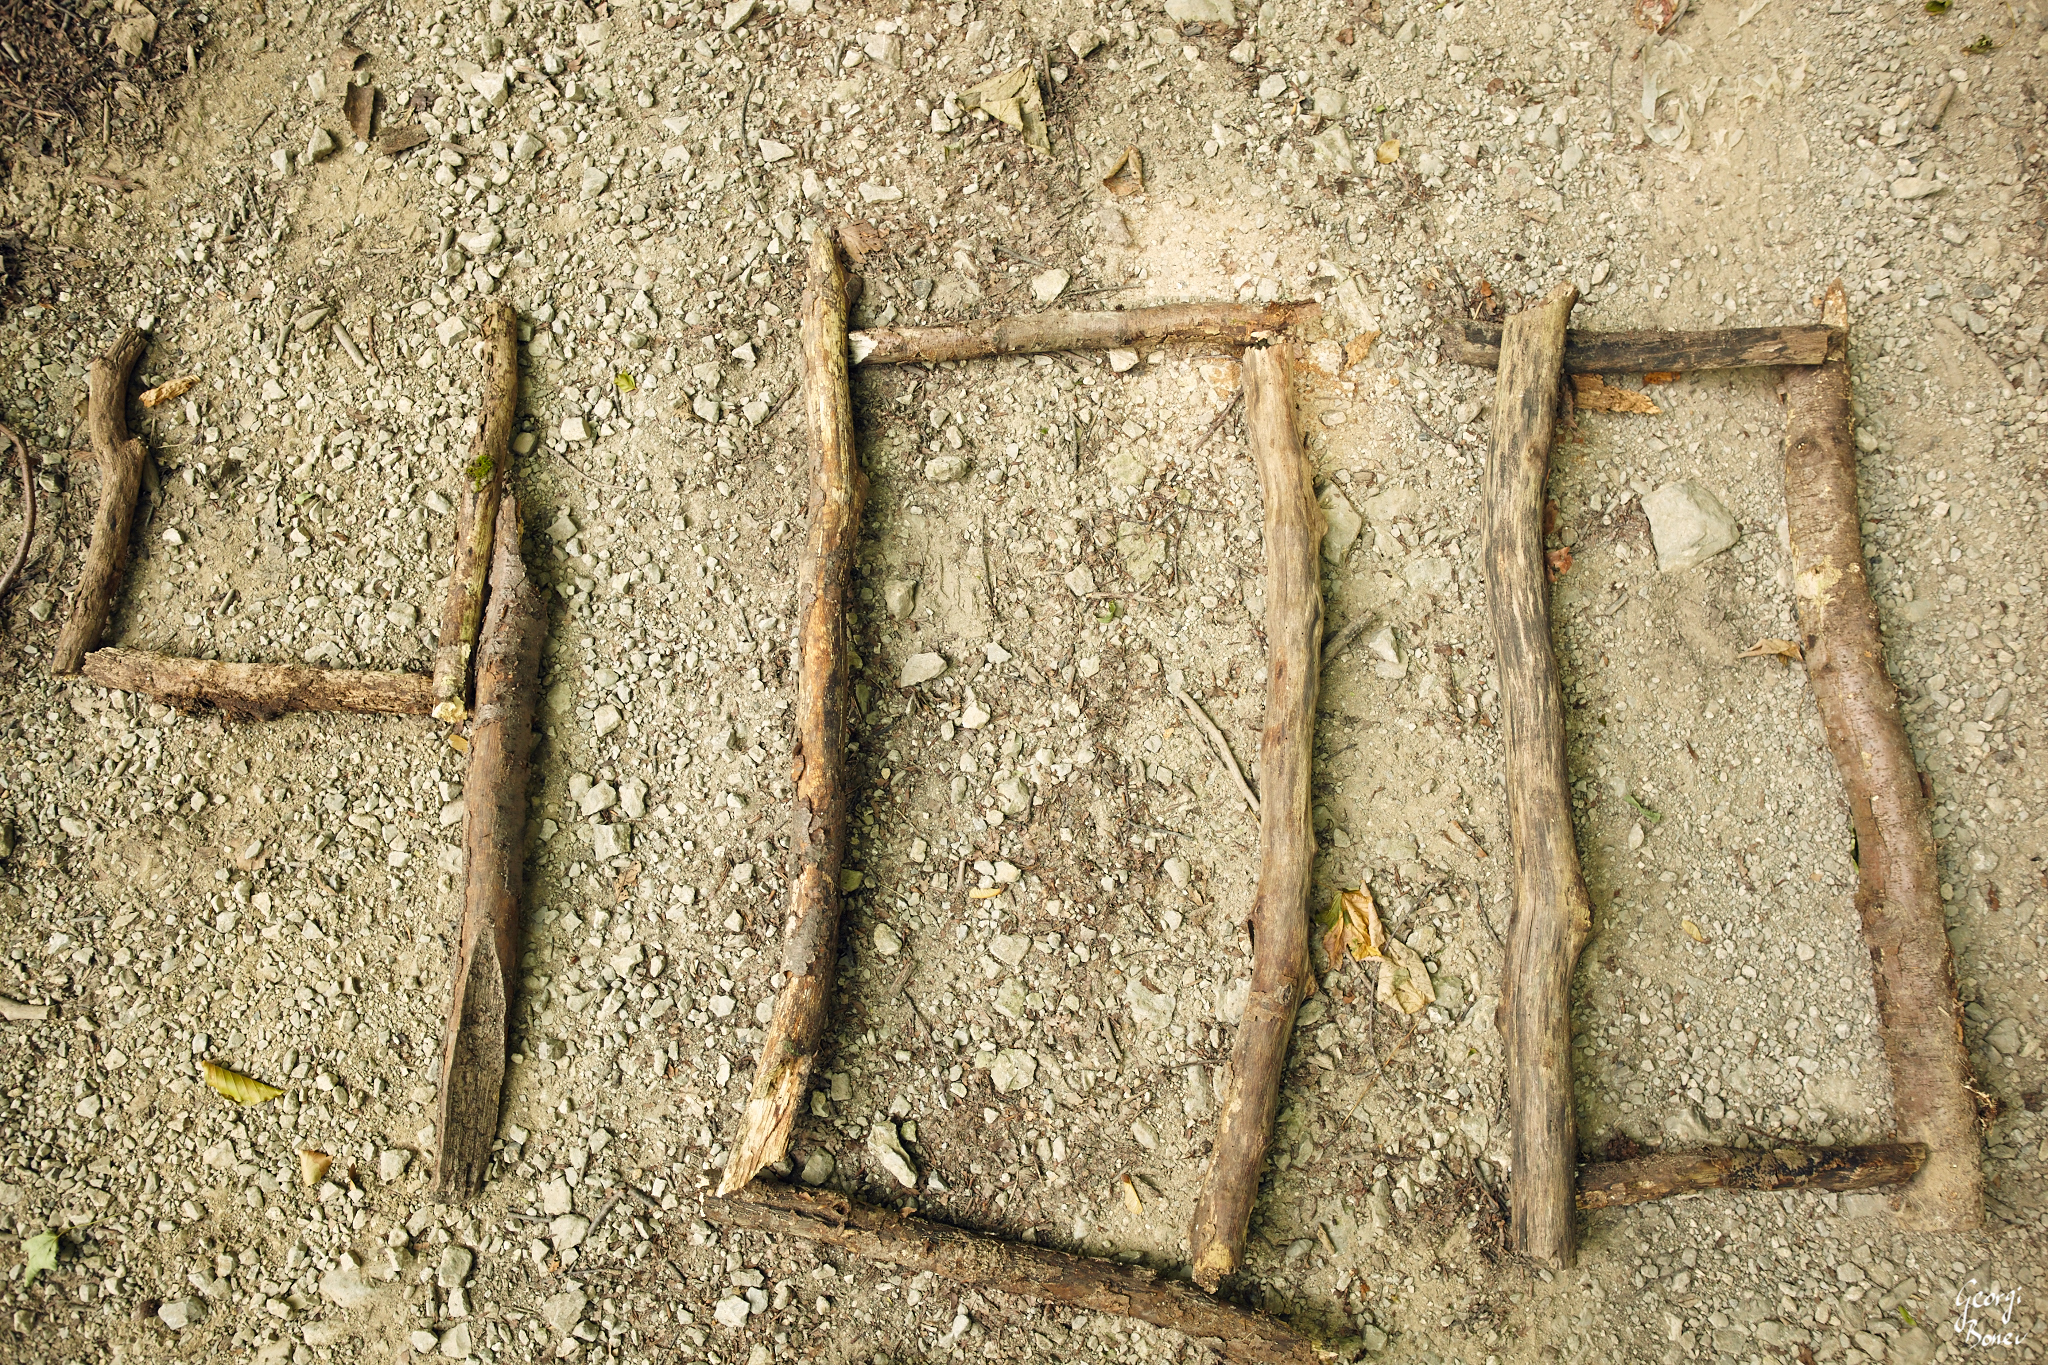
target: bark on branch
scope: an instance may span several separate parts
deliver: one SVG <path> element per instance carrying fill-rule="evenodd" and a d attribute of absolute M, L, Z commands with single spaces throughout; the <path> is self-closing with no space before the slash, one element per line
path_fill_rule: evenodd
<path fill-rule="evenodd" d="M 1313 302 L 1254 306 L 1231 303 L 1170 304 L 1120 311 L 1053 311 L 930 327 L 881 328 L 850 334 L 853 363 L 868 366 L 919 362 L 926 363 L 1067 350 L 1098 350 L 1200 340 L 1239 348 L 1320 312 Z"/>
<path fill-rule="evenodd" d="M 1642 331 L 1592 332 L 1573 330 L 1567 331 L 1562 367 L 1567 374 L 1682 372 L 1763 366 L 1820 364 L 1826 354 L 1831 330 L 1826 325 L 1796 325 L 1783 327 L 1737 328 L 1703 331 Z M 1498 367 L 1503 325 L 1467 320 L 1453 324 L 1450 335 L 1450 358 L 1457 362 L 1487 368 Z"/>
<path fill-rule="evenodd" d="M 1483 557 L 1502 699 L 1508 812 L 1516 879 L 1497 1022 L 1505 1035 L 1512 1136 L 1511 1226 L 1516 1250 L 1551 1268 L 1569 1267 L 1575 1254 L 1574 1169 L 1576 1154 L 1570 1055 L 1570 985 L 1577 958 L 1590 930 L 1590 908 L 1576 848 L 1566 761 L 1564 715 L 1551 634 L 1542 522 L 1568 316 L 1577 296 L 1567 283 L 1505 324 L 1491 444 L 1483 485 Z"/>
<path fill-rule="evenodd" d="M 1900 1220 L 1914 1229 L 1952 1231 L 1979 1227 L 1984 1216 L 1978 1097 L 1963 1037 L 1963 1021 L 1940 892 L 1929 812 L 1891 678 L 1863 557 L 1846 341 L 1848 308 L 1840 281 L 1829 289 L 1824 315 L 1839 326 L 1837 345 L 1824 365 L 1788 374 L 1785 485 L 1795 596 L 1807 669 L 1829 747 L 1844 781 L 1856 836 L 1858 867 L 1856 903 L 1872 965 L 1881 1032 L 1891 1075 L 1896 1134 L 1928 1146 L 1927 1164 L 1904 1193 Z"/>
<path fill-rule="evenodd" d="M 1319 555 L 1325 523 L 1296 429 L 1290 344 L 1284 341 L 1245 351 L 1243 369 L 1247 425 L 1261 484 L 1264 518 L 1269 677 L 1260 765 L 1260 864 L 1252 911 L 1254 955 L 1249 997 L 1234 1039 L 1227 1091 L 1222 1098 L 1213 1157 L 1195 1208 L 1191 1230 L 1194 1281 L 1209 1290 L 1237 1269 L 1273 1126 L 1281 1075 L 1299 1003 L 1314 984 L 1309 958 L 1308 903 L 1315 846 L 1310 809 L 1310 782 L 1323 624 Z"/>
<path fill-rule="evenodd" d="M 93 362 L 88 373 L 88 429 L 100 479 L 98 507 L 76 594 L 56 645 L 51 672 L 58 677 L 78 674 L 85 655 L 97 646 L 110 620 L 130 555 L 133 523 L 146 453 L 141 440 L 130 434 L 126 416 L 127 386 L 147 342 L 145 334 L 129 326 L 106 353 Z"/>
<path fill-rule="evenodd" d="M 856 456 L 847 370 L 847 282 L 832 235 L 821 228 L 813 242 L 800 328 L 811 485 L 807 538 L 798 576 L 799 663 L 795 720 L 792 920 L 781 966 L 786 978 L 768 1026 L 739 1135 L 720 1182 L 719 1194 L 730 1194 L 783 1155 L 821 1045 L 837 959 L 841 908 L 839 879 L 846 841 L 848 797 L 845 755 L 850 678 L 845 613 L 867 483 Z"/>
<path fill-rule="evenodd" d="M 486 346 L 484 398 L 468 461 L 462 470 L 465 483 L 455 557 L 442 617 L 433 673 L 436 718 L 456 722 L 467 716 L 471 668 L 485 602 L 488 572 L 494 555 L 494 527 L 503 491 L 519 391 L 517 318 L 511 305 L 500 299 L 487 306 L 482 330 Z"/>
<path fill-rule="evenodd" d="M 428 715 L 432 708 L 431 680 L 423 674 L 210 661 L 117 648 L 95 650 L 84 658 L 83 674 L 97 686 L 142 694 L 184 712 L 211 707 L 236 720 L 266 720 L 291 712 L 345 712 Z"/>
<path fill-rule="evenodd" d="M 464 788 L 464 907 L 451 1002 L 442 1044 L 440 1093 L 436 1128 L 435 1187 L 441 1195 L 466 1195 L 480 1188 L 497 1128 L 507 1053 L 507 1027 L 517 977 L 528 785 L 541 652 L 547 628 L 542 590 L 527 575 L 520 551 L 520 520 L 516 498 L 508 498 L 495 521 L 490 598 L 477 659 L 476 702 Z"/>
<path fill-rule="evenodd" d="M 1921 1169 L 1929 1154 L 1925 1143 L 1908 1142 L 1839 1147 L 1792 1147 L 1759 1152 L 1720 1148 L 1681 1153 L 1663 1153 L 1626 1161 L 1589 1163 L 1579 1173 L 1577 1207 L 1586 1210 L 1623 1206 L 1693 1191 L 1716 1188 L 1759 1190 L 1814 1188 L 1839 1192 L 1869 1189 L 1908 1180 Z"/>
<path fill-rule="evenodd" d="M 763 1180 L 735 1198 L 706 1198 L 703 1217 L 721 1225 L 822 1243 L 870 1262 L 939 1275 L 966 1286 L 1135 1319 L 1180 1332 L 1229 1360 L 1254 1365 L 1311 1365 L 1323 1358 L 1311 1341 L 1277 1319 L 1219 1301 L 1180 1281 L 1159 1279 L 1147 1269 L 1001 1239 L 863 1203 L 826 1191 L 803 1191 Z"/>

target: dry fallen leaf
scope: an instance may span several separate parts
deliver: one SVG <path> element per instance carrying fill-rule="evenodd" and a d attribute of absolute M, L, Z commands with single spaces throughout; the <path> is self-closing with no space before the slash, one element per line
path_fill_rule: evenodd
<path fill-rule="evenodd" d="M 326 1175 L 332 1164 L 333 1158 L 331 1154 L 311 1149 L 301 1149 L 298 1154 L 301 1180 L 304 1187 L 309 1188 L 317 1186 Z"/>
<path fill-rule="evenodd" d="M 1683 920 L 1681 926 L 1685 933 L 1696 942 L 1704 944 L 1707 940 L 1703 932 L 1695 922 L 1688 918 Z"/>
<path fill-rule="evenodd" d="M 243 1075 L 210 1061 L 203 1063 L 203 1074 L 206 1083 L 219 1094 L 240 1105 L 255 1105 L 281 1096 L 286 1092 L 279 1088 Z"/>
<path fill-rule="evenodd" d="M 1379 143 L 1375 149 L 1375 158 L 1378 164 L 1392 164 L 1400 160 L 1401 144 L 1398 140 L 1391 139 Z"/>
<path fill-rule="evenodd" d="M 139 400 L 144 407 L 153 408 L 182 396 L 200 382 L 199 375 L 184 375 L 145 391 L 139 395 Z"/>
<path fill-rule="evenodd" d="M 1445 839 L 1473 856 L 1483 859 L 1488 857 L 1486 850 L 1478 844 L 1462 827 L 1457 821 L 1453 820 L 1440 832 Z"/>
<path fill-rule="evenodd" d="M 1329 908 L 1318 920 L 1325 929 L 1322 942 L 1332 971 L 1342 965 L 1347 955 L 1361 961 L 1380 957 L 1384 934 L 1370 889 L 1363 886 L 1356 889 L 1338 891 Z"/>
<path fill-rule="evenodd" d="M 1777 638 L 1764 638 L 1748 650 L 1738 655 L 1738 659 L 1767 656 L 1778 657 L 1787 662 L 1803 662 L 1803 649 L 1797 641 Z"/>
<path fill-rule="evenodd" d="M 54 1273 L 58 1265 L 59 1234 L 51 1229 L 26 1238 L 20 1243 L 25 1257 L 24 1287 L 32 1284 L 39 1273 Z"/>
<path fill-rule="evenodd" d="M 1574 562 L 1571 551 L 1567 548 L 1560 548 L 1546 553 L 1545 558 L 1549 579 L 1553 582 L 1571 570 Z"/>
<path fill-rule="evenodd" d="M 1347 368 L 1359 365 L 1367 359 L 1380 334 L 1378 331 L 1365 331 L 1352 338 L 1345 346 L 1345 359 Z"/>
<path fill-rule="evenodd" d="M 1674 22 L 1680 7 L 1679 0 L 1635 0 L 1632 9 L 1634 19 L 1639 26 L 1654 32 L 1660 32 Z"/>
<path fill-rule="evenodd" d="M 1378 980 L 1377 999 L 1380 1004 L 1392 1005 L 1407 1014 L 1419 1013 L 1436 999 L 1433 986 L 1421 957 L 1400 940 L 1389 937 L 1385 940 Z"/>
<path fill-rule="evenodd" d="M 1655 371 L 1645 373 L 1642 377 L 1645 386 L 1672 384 L 1681 377 L 1681 372 L 1671 371 Z"/>
<path fill-rule="evenodd" d="M 1132 1217 L 1141 1217 L 1143 1213 L 1143 1205 L 1132 1177 L 1126 1174 L 1121 1177 L 1119 1182 L 1123 1200 Z"/>
<path fill-rule="evenodd" d="M 469 742 L 466 736 L 459 733 L 451 733 L 448 737 L 449 746 L 458 753 L 467 754 L 469 750 Z"/>
<path fill-rule="evenodd" d="M 1591 411 L 1598 411 L 1660 415 L 1662 410 L 1644 393 L 1609 385 L 1598 375 L 1572 375 L 1573 399 L 1578 407 Z"/>
<path fill-rule="evenodd" d="M 1108 192 L 1118 197 L 1126 197 L 1144 192 L 1144 173 L 1142 153 L 1134 146 L 1127 146 L 1102 177 L 1101 183 Z"/>
<path fill-rule="evenodd" d="M 970 899 L 992 899 L 1002 895 L 1004 888 L 1003 887 L 975 888 L 969 890 L 968 895 Z"/>
<path fill-rule="evenodd" d="M 964 109 L 981 109 L 992 118 L 1019 132 L 1027 144 L 1041 151 L 1051 152 L 1044 122 L 1044 93 L 1035 62 L 1027 62 L 1010 71 L 997 75 L 962 93 L 959 102 Z"/>

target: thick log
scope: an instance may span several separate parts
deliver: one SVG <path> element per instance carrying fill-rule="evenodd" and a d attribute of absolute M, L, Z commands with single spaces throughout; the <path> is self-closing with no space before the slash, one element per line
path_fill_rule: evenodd
<path fill-rule="evenodd" d="M 820 228 L 813 241 L 800 327 L 811 489 L 807 538 L 799 564 L 797 600 L 799 658 L 795 721 L 791 920 L 781 966 L 786 978 L 765 1036 L 740 1132 L 720 1182 L 719 1194 L 730 1194 L 783 1155 L 822 1042 L 838 950 L 841 908 L 839 880 L 845 849 L 849 798 L 845 754 L 848 730 L 850 656 L 845 615 L 867 482 L 857 460 L 847 370 L 847 282 L 832 234 Z"/>
<path fill-rule="evenodd" d="M 141 440 L 130 433 L 126 417 L 127 386 L 147 342 L 145 334 L 129 326 L 106 353 L 92 362 L 88 374 L 88 431 L 100 478 L 99 502 L 76 593 L 58 639 L 52 663 L 53 676 L 77 675 L 86 654 L 98 645 L 110 619 L 130 555 L 133 524 L 146 453 Z"/>
<path fill-rule="evenodd" d="M 1891 678 L 1862 552 L 1850 380 L 1846 355 L 1847 307 L 1839 280 L 1829 289 L 1825 313 L 1839 325 L 1837 346 L 1824 365 L 1786 375 L 1785 493 L 1795 596 L 1806 666 L 1828 744 L 1844 782 L 1856 836 L 1858 879 L 1855 900 L 1871 961 L 1883 1043 L 1890 1071 L 1896 1135 L 1929 1146 L 1927 1164 L 1903 1194 L 1900 1221 L 1920 1231 L 1955 1231 L 1980 1227 L 1984 1217 L 1977 1087 L 1963 1039 L 1963 1019 L 1943 909 L 1929 812 Z"/>
<path fill-rule="evenodd" d="M 457 722 L 467 715 L 472 663 L 485 602 L 488 573 L 494 554 L 494 528 L 503 491 L 519 396 L 517 316 L 509 303 L 499 299 L 487 305 L 482 332 L 486 344 L 484 397 L 464 473 L 465 487 L 455 556 L 442 616 L 433 673 L 436 718 Z"/>
<path fill-rule="evenodd" d="M 1542 523 L 1549 463 L 1553 443 L 1566 324 L 1577 291 L 1567 283 L 1505 324 L 1491 447 L 1483 484 L 1483 557 L 1501 692 L 1508 814 L 1514 861 L 1514 894 L 1497 1022 L 1505 1035 L 1512 1150 L 1511 1221 L 1515 1248 L 1545 1266 L 1567 1268 L 1575 1255 L 1573 1184 L 1576 1149 L 1570 1050 L 1570 986 L 1576 961 L 1590 930 L 1590 906 L 1576 849 L 1566 758 L 1566 734 L 1558 671 L 1552 645 Z"/>
<path fill-rule="evenodd" d="M 1320 307 L 1312 302 L 1247 305 L 1220 302 L 1158 305 L 1121 311 L 1056 311 L 988 319 L 942 326 L 874 329 L 851 334 L 850 345 L 855 364 L 875 365 L 962 360 L 1069 350 L 1100 350 L 1182 342 L 1207 342 L 1239 348 L 1278 332 L 1294 322 L 1316 316 Z"/>
<path fill-rule="evenodd" d="M 495 521 L 490 601 L 481 632 L 465 785 L 463 915 L 441 1057 L 441 1083 L 436 1127 L 435 1188 L 440 1195 L 467 1195 L 481 1187 L 497 1128 L 507 1053 L 507 1026 L 515 991 L 526 836 L 527 792 L 546 616 L 543 592 L 528 575 L 520 552 L 520 519 L 516 498 L 507 497 Z"/>
<path fill-rule="evenodd" d="M 142 694 L 184 712 L 213 708 L 236 720 L 267 720 L 292 712 L 346 712 L 426 716 L 432 709 L 431 679 L 422 674 L 201 660 L 118 648 L 95 650 L 84 659 L 83 676 L 98 686 Z"/>
<path fill-rule="evenodd" d="M 1739 328 L 1699 331 L 1631 331 L 1601 332 L 1567 331 L 1562 367 L 1567 374 L 1616 374 L 1715 370 L 1761 366 L 1820 364 L 1827 352 L 1831 329 L 1823 325 L 1798 325 L 1781 327 Z M 1466 319 L 1451 325 L 1448 357 L 1456 362 L 1487 368 L 1498 368 L 1503 325 Z"/>
<path fill-rule="evenodd" d="M 1280 1080 L 1298 1007 L 1314 982 L 1309 956 L 1309 901 L 1315 846 L 1311 817 L 1310 784 L 1323 626 L 1319 553 L 1325 524 L 1296 427 L 1290 344 L 1284 341 L 1245 351 L 1243 369 L 1247 426 L 1262 493 L 1266 566 L 1266 629 L 1269 673 L 1260 766 L 1260 862 L 1251 913 L 1254 949 L 1249 997 L 1234 1037 L 1228 1087 L 1221 1100 L 1214 1152 L 1193 1215 L 1191 1238 L 1194 1281 L 1209 1291 L 1241 1264 L 1243 1243 L 1274 1123 Z"/>
<path fill-rule="evenodd" d="M 1909 1180 L 1922 1167 L 1929 1153 L 1925 1144 L 1909 1142 L 1839 1147 L 1792 1147 L 1760 1152 L 1721 1148 L 1681 1153 L 1661 1153 L 1627 1161 L 1589 1163 L 1579 1173 L 1577 1207 L 1582 1210 L 1618 1207 L 1704 1189 L 1776 1190 L 1790 1188 L 1811 1188 L 1840 1192 L 1869 1189 Z"/>
<path fill-rule="evenodd" d="M 1228 1360 L 1253 1365 L 1310 1365 L 1324 1358 L 1312 1342 L 1278 1319 L 1220 1301 L 1179 1280 L 1161 1279 L 1148 1269 L 1007 1240 L 863 1203 L 826 1191 L 805 1191 L 762 1180 L 735 1198 L 706 1198 L 703 1217 L 720 1225 L 817 1242 L 874 1263 L 938 1275 L 970 1288 L 1023 1296 L 1076 1309 L 1131 1318 L 1180 1332 Z"/>

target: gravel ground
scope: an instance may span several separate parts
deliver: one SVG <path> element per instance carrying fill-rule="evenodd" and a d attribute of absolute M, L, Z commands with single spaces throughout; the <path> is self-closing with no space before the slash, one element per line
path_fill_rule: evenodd
<path fill-rule="evenodd" d="M 1195 1342 L 711 1230 L 697 1203 L 723 1162 L 778 981 L 795 566 L 804 512 L 795 318 L 807 234 L 831 221 L 857 255 L 866 324 L 1187 298 L 1322 299 L 1303 337 L 1302 418 L 1326 506 L 1329 620 L 1367 625 L 1326 668 L 1315 789 L 1321 895 L 1364 882 L 1436 983 L 1427 1011 L 1375 1010 L 1371 975 L 1322 962 L 1285 1081 L 1278 1136 L 1235 1297 L 1289 1316 L 1349 1354 L 1423 1362 L 2032 1359 L 2047 1257 L 2041 1168 L 2048 805 L 2042 789 L 2043 326 L 2038 10 L 1774 0 L 1697 5 L 1656 38 L 1616 7 L 1150 6 L 732 4 L 244 7 L 196 12 L 194 61 L 155 141 L 126 102 L 88 160 L 10 159 L 0 211 L 36 263 L 0 325 L 0 403 L 42 458 L 43 519 L 26 579 L 4 605 L 0 995 L 34 1006 L 0 1047 L 0 1357 L 18 1361 L 1200 1359 Z M 1578 281 L 1587 328 L 1810 322 L 1835 276 L 1850 287 L 1867 550 L 1935 817 L 1974 1062 L 1995 1100 L 1982 1234 L 1906 1235 L 1878 1196 L 1718 1194 L 1590 1216 L 1580 1267 L 1553 1278 L 1504 1252 L 1505 1108 L 1494 1008 L 1507 899 L 1499 722 L 1476 546 L 1490 376 L 1444 360 L 1438 324 Z M 1174 693 L 1190 692 L 1254 771 L 1264 682 L 1258 501 L 1226 357 L 1167 350 L 855 373 L 870 502 L 857 615 L 856 830 L 833 1045 L 792 1148 L 795 1174 L 950 1219 L 1177 1272 L 1244 982 L 1256 826 Z M 1649 386 L 1656 414 L 1581 412 L 1558 449 L 1556 615 L 1596 936 L 1578 974 L 1578 1107 L 1587 1151 L 1879 1139 L 1891 1105 L 1856 919 L 1848 815 L 1800 668 L 1744 649 L 1790 633 L 1775 375 L 1749 371 Z M 466 1208 L 435 1203 L 425 1173 L 454 922 L 463 757 L 429 721 L 315 716 L 233 726 L 46 675 L 96 496 L 77 432 L 86 365 L 130 319 L 153 332 L 137 386 L 193 373 L 199 386 L 135 420 L 155 459 L 113 642 L 210 657 L 425 669 L 477 374 L 481 294 L 510 297 L 530 334 L 515 482 L 551 611 L 515 1052 L 495 1178 Z M 1050 157 L 962 103 L 965 90 L 1048 52 Z M 1724 510 L 1734 546 L 1684 570 L 1660 565 L 1648 515 L 1671 499 Z M 365 77 L 381 92 L 379 132 L 425 139 L 395 156 L 351 137 L 342 91 Z M 236 1109 L 201 1083 L 204 1060 L 283 1086 L 282 1099 Z M 1113 197 L 1098 182 L 1127 145 L 1142 152 L 1145 193 Z M 61 1229 L 57 1269 L 27 1279 L 28 1238 Z"/>

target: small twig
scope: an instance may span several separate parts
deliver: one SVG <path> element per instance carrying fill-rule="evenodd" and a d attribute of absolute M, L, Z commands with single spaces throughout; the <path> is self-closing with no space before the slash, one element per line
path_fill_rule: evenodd
<path fill-rule="evenodd" d="M 1020 263 L 1042 270 L 1049 268 L 1044 263 L 1000 243 L 991 243 L 992 250 L 996 253 L 1010 258 Z"/>
<path fill-rule="evenodd" d="M 1173 695 L 1187 709 L 1191 720 L 1203 734 L 1225 767 L 1251 812 L 1257 814 L 1260 808 L 1258 797 L 1249 784 L 1231 750 L 1225 737 L 1196 701 L 1183 689 L 1175 689 Z"/>
<path fill-rule="evenodd" d="M 1190 459 L 1201 452 L 1239 405 L 1244 397 L 1241 385 L 1232 395 L 1230 399 L 1189 449 L 1187 453 Z"/>
<path fill-rule="evenodd" d="M 17 550 L 4 576 L 0 578 L 0 600 L 4 598 L 15 584 L 27 561 L 36 525 L 37 511 L 36 491 L 27 448 L 18 435 L 10 428 L 0 424 L 0 435 L 10 442 L 19 457 L 24 499 L 24 525 Z"/>
<path fill-rule="evenodd" d="M 625 486 L 603 480 L 585 470 L 568 457 L 567 452 L 558 452 L 558 458 L 579 476 L 602 487 L 615 491 L 626 492 L 634 491 Z"/>
<path fill-rule="evenodd" d="M 1353 643 L 1371 624 L 1374 618 L 1371 612 L 1361 612 L 1332 634 L 1323 644 L 1321 661 L 1322 667 L 1327 668 L 1333 660 Z"/>

